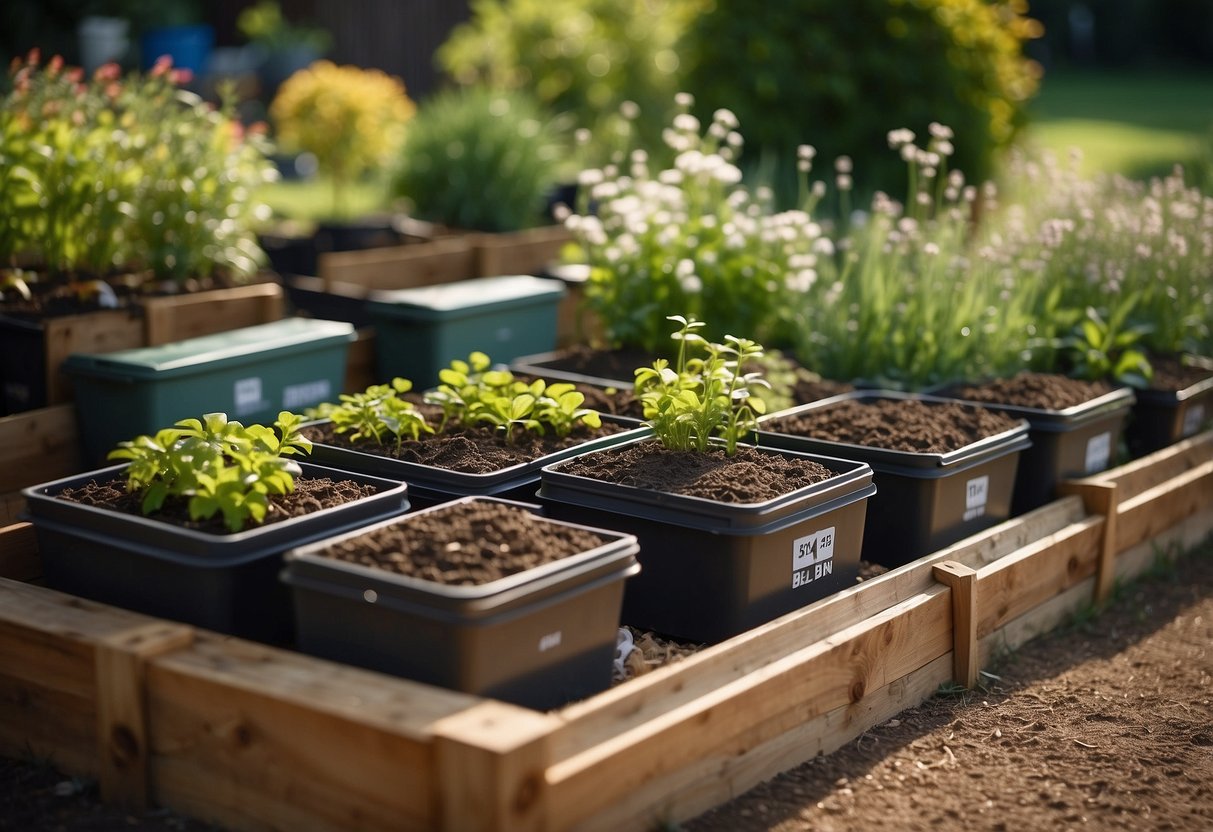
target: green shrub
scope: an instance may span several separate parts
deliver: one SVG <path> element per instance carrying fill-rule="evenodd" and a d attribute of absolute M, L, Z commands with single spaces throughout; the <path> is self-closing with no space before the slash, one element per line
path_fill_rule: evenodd
<path fill-rule="evenodd" d="M 591 129 L 599 153 L 594 162 L 604 162 L 615 128 L 616 115 L 623 101 L 635 102 L 656 131 L 664 119 L 664 109 L 676 90 L 680 62 L 674 47 L 690 16 L 703 5 L 703 0 L 476 0 L 472 5 L 472 20 L 456 28 L 437 56 L 442 66 L 459 85 L 483 83 L 495 89 L 530 89 L 554 112 L 571 114 L 577 126 Z M 657 133 L 646 137 L 650 144 L 656 144 Z"/>
<path fill-rule="evenodd" d="M 544 199 L 560 174 L 560 165 L 567 161 L 561 130 L 532 96 L 521 91 L 497 92 L 481 86 L 444 91 L 425 101 L 411 123 L 393 185 L 395 193 L 412 201 L 415 216 L 454 227 L 492 232 L 517 230 L 538 225 L 543 221 Z"/>
<path fill-rule="evenodd" d="M 732 108 L 745 128 L 747 143 L 746 167 L 759 166 L 786 194 L 794 180 L 790 166 L 797 144 L 811 142 L 826 160 L 847 154 L 864 178 L 855 182 L 859 190 L 889 189 L 900 180 L 897 160 L 888 154 L 885 139 L 890 130 L 907 127 L 921 134 L 932 120 L 952 126 L 959 138 L 953 162 L 975 182 L 989 177 L 994 151 L 1007 147 L 1025 121 L 1024 105 L 1037 88 L 1036 67 L 1022 56 L 1023 41 L 1037 34 L 1038 25 L 1022 16 L 1026 2 L 977 0 L 798 0 L 757 6 L 746 0 L 712 0 L 712 7 L 689 27 L 680 50 L 687 68 L 684 88 L 694 94 L 701 119 L 718 107 Z"/>

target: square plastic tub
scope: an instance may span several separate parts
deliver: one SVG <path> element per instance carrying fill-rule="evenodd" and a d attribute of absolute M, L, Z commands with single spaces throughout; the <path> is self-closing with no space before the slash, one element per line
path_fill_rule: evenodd
<path fill-rule="evenodd" d="M 507 363 L 518 356 L 555 349 L 558 305 L 566 290 L 560 281 L 527 276 L 504 276 L 475 279 L 424 287 L 371 293 L 367 307 L 376 332 L 375 344 L 377 374 L 384 380 L 399 376 L 410 379 L 419 389 L 436 385 L 439 372 L 455 359 L 465 359 L 472 351 L 486 352 L 496 363 Z"/>
<path fill-rule="evenodd" d="M 349 542 L 380 526 L 405 524 L 424 513 L 475 500 L 490 500 L 532 511 L 537 507 L 484 497 L 469 497 L 286 552 L 282 580 L 293 589 L 300 649 L 307 653 L 470 693 L 492 697 L 534 708 L 553 708 L 609 687 L 625 579 L 638 572 L 636 538 L 620 532 L 592 529 L 608 541 L 596 548 L 476 586 L 446 585 L 326 557 L 322 552 L 336 544 Z"/>
<path fill-rule="evenodd" d="M 282 409 L 295 412 L 336 398 L 343 388 L 349 343 L 356 337 L 354 327 L 348 323 L 300 318 L 291 318 L 167 344 L 102 354 L 72 354 L 63 365 L 73 378 L 85 464 L 101 464 L 118 442 L 154 432 L 184 418 L 196 418 L 210 412 L 224 412 L 232 420 L 247 424 L 271 424 Z"/>

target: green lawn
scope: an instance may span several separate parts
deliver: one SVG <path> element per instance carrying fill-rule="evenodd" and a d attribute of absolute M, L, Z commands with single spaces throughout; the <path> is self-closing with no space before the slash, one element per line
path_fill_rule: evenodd
<path fill-rule="evenodd" d="M 325 179 L 281 181 L 262 186 L 257 195 L 273 210 L 276 217 L 308 221 L 331 219 L 333 194 L 330 181 Z M 346 195 L 347 216 L 360 216 L 385 210 L 388 204 L 383 184 L 368 182 L 357 182 L 350 186 Z"/>
<path fill-rule="evenodd" d="M 1024 139 L 1029 145 L 1051 149 L 1064 156 L 1072 146 L 1082 150 L 1084 172 L 1118 172 L 1139 178 L 1168 172 L 1174 163 L 1180 162 L 1190 169 L 1202 169 L 1213 163 L 1213 73 L 1118 72 L 1060 72 L 1047 75 L 1031 108 L 1032 122 Z"/>

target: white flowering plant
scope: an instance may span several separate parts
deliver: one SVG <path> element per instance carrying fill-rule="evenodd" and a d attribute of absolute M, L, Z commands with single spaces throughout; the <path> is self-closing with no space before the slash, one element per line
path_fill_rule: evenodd
<path fill-rule="evenodd" d="M 567 215 L 563 221 L 581 245 L 591 268 L 586 304 L 599 316 L 611 345 L 638 348 L 657 355 L 668 337 L 661 324 L 677 311 L 712 323 L 707 338 L 718 341 L 725 332 L 747 331 L 766 343 L 787 345 L 797 327 L 792 299 L 814 285 L 817 259 L 833 247 L 811 215 L 815 195 L 810 192 L 799 210 L 776 211 L 768 188 L 747 189 L 735 162 L 743 144 L 737 120 L 729 110 L 719 109 L 706 129 L 688 112 L 693 100 L 684 93 L 677 98 L 678 113 L 662 137 L 675 156 L 672 167 L 651 171 L 647 154 L 640 150 L 617 154 L 613 164 L 581 172 L 579 212 Z"/>
<path fill-rule="evenodd" d="M 995 231 L 974 226 L 977 212 L 996 210 L 995 190 L 967 185 L 962 171 L 947 169 L 953 131 L 936 122 L 922 147 L 911 130 L 891 130 L 888 143 L 906 162 L 908 178 L 905 204 L 877 191 L 867 211 L 850 212 L 851 164 L 845 156 L 835 161 L 835 181 L 841 221 L 836 257 L 818 261 L 820 279 L 800 303 L 804 325 L 795 346 L 799 361 L 830 379 L 871 381 L 886 387 L 917 389 L 948 381 L 1009 374 L 1022 366 L 1037 335 L 1031 315 L 1039 284 L 1020 278 L 1019 253 L 1005 247 Z"/>

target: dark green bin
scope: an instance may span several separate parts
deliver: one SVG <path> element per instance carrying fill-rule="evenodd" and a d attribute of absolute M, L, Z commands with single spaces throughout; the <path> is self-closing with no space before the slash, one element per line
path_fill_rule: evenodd
<path fill-rule="evenodd" d="M 371 293 L 367 306 L 375 328 L 376 371 L 382 381 L 398 376 L 410 379 L 419 389 L 436 385 L 439 372 L 455 359 L 465 359 L 473 351 L 482 351 L 499 364 L 521 356 L 555 349 L 558 305 L 566 290 L 560 281 L 527 276 L 504 276 L 481 278 L 431 286 Z"/>
<path fill-rule="evenodd" d="M 336 398 L 343 388 L 348 348 L 356 333 L 350 323 L 298 318 L 287 319 L 163 345 L 99 354 L 72 354 L 63 365 L 72 378 L 84 461 L 99 465 L 118 442 L 154 432 L 184 418 L 198 417 L 211 412 L 225 412 L 229 419 L 246 424 L 271 424 L 282 409 L 296 412 Z"/>

